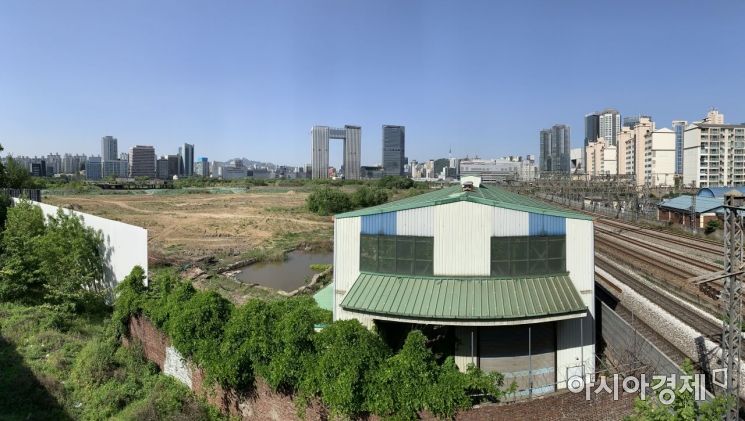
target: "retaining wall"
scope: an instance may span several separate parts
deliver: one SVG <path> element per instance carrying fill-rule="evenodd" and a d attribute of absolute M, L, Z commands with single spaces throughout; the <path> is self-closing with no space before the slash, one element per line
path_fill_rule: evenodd
<path fill-rule="evenodd" d="M 204 397 L 224 413 L 246 420 L 284 420 L 299 419 L 293 396 L 275 392 L 258 377 L 255 389 L 247 394 L 240 395 L 232 390 L 226 390 L 218 386 L 211 386 L 205 382 L 205 374 L 202 369 L 183 359 L 171 345 L 169 338 L 160 331 L 144 315 L 129 319 L 129 334 L 123 338 L 124 345 L 128 346 L 134 342 L 141 343 L 146 358 L 158 365 L 164 373 L 175 377 L 185 384 L 198 395 Z M 593 395 L 588 402 L 583 393 L 577 394 L 565 391 L 534 399 L 507 403 L 482 405 L 458 414 L 456 420 L 510 420 L 529 419 L 552 420 L 621 420 L 632 412 L 635 395 L 622 393 L 617 401 L 607 394 Z M 305 411 L 305 420 L 329 420 L 328 410 L 316 399 Z M 424 420 L 436 420 L 431 414 L 423 413 L 419 416 Z M 378 420 L 378 417 L 370 416 L 368 420 Z"/>

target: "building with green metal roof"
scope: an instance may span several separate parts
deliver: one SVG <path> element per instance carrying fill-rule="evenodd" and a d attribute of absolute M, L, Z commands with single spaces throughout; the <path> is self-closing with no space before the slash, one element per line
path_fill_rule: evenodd
<path fill-rule="evenodd" d="M 510 381 L 515 380 L 523 393 L 546 393 L 565 387 L 568 377 L 594 372 L 594 252 L 592 219 L 584 214 L 557 208 L 530 197 L 513 193 L 494 186 L 485 186 L 475 177 L 453 186 L 377 206 L 336 215 L 334 223 L 334 277 L 332 294 L 334 319 L 356 319 L 369 328 L 376 328 L 391 346 L 398 347 L 411 329 L 420 329 L 429 336 L 438 354 L 452 355 L 462 371 L 471 363 L 487 371 L 500 371 Z"/>

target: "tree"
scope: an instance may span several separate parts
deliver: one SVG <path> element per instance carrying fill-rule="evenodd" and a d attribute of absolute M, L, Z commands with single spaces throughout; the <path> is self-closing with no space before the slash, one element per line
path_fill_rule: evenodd
<path fill-rule="evenodd" d="M 397 176 L 385 176 L 378 181 L 379 187 L 389 189 L 409 189 L 414 187 L 414 181 L 407 177 Z"/>
<path fill-rule="evenodd" d="M 379 205 L 388 202 L 388 193 L 386 190 L 379 188 L 372 188 L 368 186 L 363 186 L 355 191 L 352 195 L 352 200 L 355 207 L 361 208 Z"/>
<path fill-rule="evenodd" d="M 1 160 L 0 162 L 0 188 L 5 187 L 6 187 L 6 181 L 5 168 Z M 3 147 L 0 143 L 0 151 L 1 153 L 4 149 Z"/>
<path fill-rule="evenodd" d="M 103 243 L 103 237 L 101 232 L 85 226 L 81 217 L 63 211 L 59 209 L 56 216 L 49 216 L 45 232 L 39 245 L 40 261 L 40 268 L 45 280 L 46 288 L 45 301 L 59 305 L 64 304 L 70 306 L 70 310 L 75 310 L 80 306 L 92 301 L 103 302 L 104 296 L 108 291 L 103 283 L 103 261 L 102 257 Z"/>
<path fill-rule="evenodd" d="M 34 188 L 35 185 L 27 168 L 24 167 L 10 156 L 8 156 L 4 172 L 5 174 L 5 186 L 11 188 L 15 188 L 19 189 L 24 188 Z"/>
<path fill-rule="evenodd" d="M 40 245 L 45 231 L 44 216 L 40 208 L 24 200 L 8 209 L 6 222 L 2 237 L 2 252 L 0 270 L 0 301 L 18 301 L 33 304 L 40 302 L 44 294 L 44 281 L 41 269 L 41 262 Z"/>
<path fill-rule="evenodd" d="M 349 195 L 341 191 L 327 187 L 323 187 L 312 192 L 306 200 L 306 204 L 311 212 L 321 215 L 330 215 L 347 211 L 352 209 L 352 201 Z"/>

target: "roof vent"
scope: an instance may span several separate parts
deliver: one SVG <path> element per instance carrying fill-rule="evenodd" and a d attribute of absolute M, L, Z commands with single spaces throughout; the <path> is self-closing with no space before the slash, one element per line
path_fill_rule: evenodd
<path fill-rule="evenodd" d="M 474 187 L 474 185 L 472 181 L 466 181 L 462 183 L 462 187 L 463 191 L 469 192 L 473 191 Z"/>
<path fill-rule="evenodd" d="M 473 176 L 464 176 L 466 177 L 461 177 L 460 181 L 464 191 L 473 191 L 474 188 L 476 188 L 480 187 L 481 183 L 481 177 Z M 465 188 L 468 183 L 470 186 L 468 190 Z"/>

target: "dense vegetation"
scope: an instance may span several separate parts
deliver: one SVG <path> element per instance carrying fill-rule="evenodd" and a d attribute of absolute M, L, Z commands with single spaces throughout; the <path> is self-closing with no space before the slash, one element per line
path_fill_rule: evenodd
<path fill-rule="evenodd" d="M 100 283 L 105 257 L 100 255 L 101 234 L 83 226 L 80 219 L 65 213 L 60 213 L 45 221 L 40 209 L 26 201 L 7 209 L 7 218 L 0 235 L 0 418 L 14 420 L 41 419 L 218 419 L 221 415 L 198 399 L 184 386 L 174 380 L 159 374 L 156 366 L 146 361 L 137 347 L 126 348 L 120 347 L 117 325 L 111 323 L 111 307 L 106 305 L 106 291 Z"/>
<path fill-rule="evenodd" d="M 422 193 L 428 186 L 422 183 L 416 183 L 407 177 L 387 176 L 381 179 L 363 186 L 351 193 L 346 193 L 341 190 L 326 185 L 313 191 L 308 197 L 306 201 L 308 209 L 312 212 L 321 215 L 331 215 L 356 209 L 379 205 L 386 202 L 401 190 L 408 190 L 415 194 Z"/>
<path fill-rule="evenodd" d="M 451 356 L 441 366 L 437 363 L 421 332 L 413 331 L 409 335 L 402 350 L 395 355 L 377 335 L 354 320 L 331 322 L 331 313 L 318 308 L 310 296 L 271 301 L 254 299 L 237 308 L 216 293 L 195 291 L 190 284 L 180 281 L 174 272 L 161 272 L 151 280 L 148 289 L 142 286 L 143 272 L 137 267 L 119 287 L 115 315 L 122 331 L 131 315 L 144 314 L 170 336 L 175 347 L 205 369 L 209 381 L 247 392 L 253 387 L 256 377 L 260 377 L 275 390 L 296 394 L 302 403 L 314 398 L 320 398 L 334 414 L 351 417 L 369 413 L 406 419 L 415 418 L 419 411 L 428 410 L 440 417 L 447 418 L 472 405 L 470 395 L 487 395 L 497 399 L 502 396 L 502 375 L 485 374 L 473 367 L 466 373 L 459 372 Z M 314 326 L 320 323 L 327 325 L 321 332 L 315 333 Z"/>

